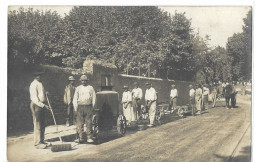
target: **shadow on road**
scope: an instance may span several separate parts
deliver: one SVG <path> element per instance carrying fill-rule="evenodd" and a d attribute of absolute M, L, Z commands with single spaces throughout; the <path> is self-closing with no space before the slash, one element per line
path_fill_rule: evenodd
<path fill-rule="evenodd" d="M 223 160 L 221 161 L 234 162 L 250 162 L 251 160 L 251 148 L 250 146 L 246 146 L 241 149 L 243 150 L 240 150 L 239 155 L 233 157 L 227 156 L 216 155 L 215 153 L 215 155 L 217 158 Z"/>

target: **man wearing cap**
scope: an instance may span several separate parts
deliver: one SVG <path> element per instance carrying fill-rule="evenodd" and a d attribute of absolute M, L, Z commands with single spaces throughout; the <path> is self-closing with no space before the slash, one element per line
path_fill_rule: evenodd
<path fill-rule="evenodd" d="M 171 86 L 172 88 L 170 94 L 170 106 L 169 107 L 170 111 L 172 111 L 176 109 L 177 102 L 178 92 L 176 88 L 175 89 L 175 84 L 172 84 Z"/>
<path fill-rule="evenodd" d="M 156 105 L 157 97 L 155 89 L 151 86 L 151 83 L 146 83 L 146 89 L 147 87 L 145 94 L 145 102 L 146 106 L 149 110 L 149 113 L 150 123 L 151 124 L 147 125 L 151 127 L 154 126 L 155 115 L 156 111 Z"/>
<path fill-rule="evenodd" d="M 96 94 L 94 88 L 90 85 L 87 84 L 88 79 L 86 75 L 82 75 L 80 78 L 81 84 L 83 85 L 81 85 L 76 88 L 73 100 L 73 103 L 74 109 L 77 114 L 76 121 L 77 131 L 79 135 L 79 141 L 77 142 L 81 143 L 85 142 L 85 139 L 83 139 L 83 132 L 82 127 L 85 123 L 86 124 L 86 128 L 87 140 L 88 143 L 93 143 L 92 134 L 91 127 L 92 129 L 92 123 L 93 109 L 95 105 L 96 98 Z"/>
<path fill-rule="evenodd" d="M 141 100 L 143 96 L 143 93 L 141 88 L 139 88 L 139 84 L 136 82 L 134 82 L 134 89 L 132 91 L 132 96 L 133 110 L 134 114 L 133 114 L 135 119 L 139 118 L 141 115 Z"/>
<path fill-rule="evenodd" d="M 34 128 L 34 144 L 35 148 L 39 149 L 43 149 L 47 147 L 47 143 L 44 142 L 45 124 L 45 112 L 44 108 L 50 109 L 49 108 L 49 106 L 44 103 L 46 99 L 45 96 L 45 90 L 43 85 L 41 81 L 41 75 L 44 73 L 42 72 L 35 72 L 34 75 L 34 79 L 29 88 L 31 102 L 30 104 L 30 108 L 32 112 Z"/>
<path fill-rule="evenodd" d="M 75 91 L 74 81 L 76 80 L 73 78 L 75 77 L 71 76 L 69 78 L 69 84 L 65 87 L 64 98 L 64 103 L 65 103 L 67 107 L 67 111 L 66 126 L 69 126 L 73 124 L 73 103 L 72 103 Z"/>
<path fill-rule="evenodd" d="M 208 101 L 209 89 L 207 84 L 204 84 L 203 89 L 202 101 L 203 103 L 203 110 L 207 110 L 208 108 Z"/>
<path fill-rule="evenodd" d="M 124 85 L 126 86 L 123 87 L 124 91 L 122 95 L 123 112 L 123 113 L 127 121 L 127 125 L 130 125 L 131 121 L 133 121 L 134 118 L 133 117 L 134 111 L 133 113 L 132 100 L 132 95 L 130 91 L 129 90 L 128 86 Z"/>

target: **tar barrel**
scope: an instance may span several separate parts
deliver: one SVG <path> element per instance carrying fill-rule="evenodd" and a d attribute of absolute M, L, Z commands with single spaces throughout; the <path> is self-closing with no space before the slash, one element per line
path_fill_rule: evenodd
<path fill-rule="evenodd" d="M 96 95 L 96 103 L 95 110 L 98 120 L 98 122 L 99 128 L 104 129 L 112 129 L 114 125 L 115 127 L 117 124 L 117 120 L 119 113 L 119 96 L 118 92 L 112 91 L 110 91 L 106 91 L 97 92 Z"/>

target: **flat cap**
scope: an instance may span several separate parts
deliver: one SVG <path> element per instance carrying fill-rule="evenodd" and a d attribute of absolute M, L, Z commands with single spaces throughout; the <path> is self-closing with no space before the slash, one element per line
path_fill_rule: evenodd
<path fill-rule="evenodd" d="M 82 75 L 80 78 L 81 82 L 83 80 L 89 80 L 87 76 L 86 75 Z"/>
<path fill-rule="evenodd" d="M 37 71 L 33 73 L 34 76 L 38 76 L 44 74 L 44 72 L 42 71 Z"/>
<path fill-rule="evenodd" d="M 151 85 L 151 83 L 150 82 L 146 82 L 145 85 Z"/>
<path fill-rule="evenodd" d="M 74 81 L 76 79 L 72 76 L 69 76 L 69 81 Z"/>

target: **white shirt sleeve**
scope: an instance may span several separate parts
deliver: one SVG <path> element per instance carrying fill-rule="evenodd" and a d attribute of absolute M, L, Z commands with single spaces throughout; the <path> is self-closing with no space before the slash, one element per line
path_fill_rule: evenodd
<path fill-rule="evenodd" d="M 148 100 L 148 90 L 146 90 L 145 93 L 145 100 Z"/>
<path fill-rule="evenodd" d="M 143 97 L 143 93 L 141 88 L 139 88 L 140 96 L 139 96 L 141 100 Z"/>
<path fill-rule="evenodd" d="M 92 86 L 92 102 L 93 108 L 95 106 L 96 100 L 96 94 L 94 88 Z"/>
<path fill-rule="evenodd" d="M 30 86 L 29 90 L 30 92 L 30 98 L 33 103 L 42 108 L 44 107 L 44 104 L 40 101 L 38 97 L 38 93 L 36 84 L 32 83 Z"/>
<path fill-rule="evenodd" d="M 130 91 L 126 94 L 128 94 L 127 101 L 130 102 L 132 101 L 132 95 Z"/>
<path fill-rule="evenodd" d="M 73 101 L 74 110 L 77 111 L 78 106 L 78 102 L 79 92 L 78 93 L 79 89 L 78 91 L 79 88 L 77 87 L 74 94 Z"/>

